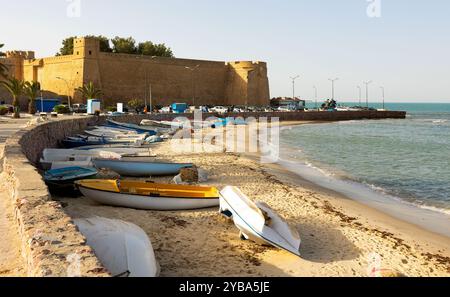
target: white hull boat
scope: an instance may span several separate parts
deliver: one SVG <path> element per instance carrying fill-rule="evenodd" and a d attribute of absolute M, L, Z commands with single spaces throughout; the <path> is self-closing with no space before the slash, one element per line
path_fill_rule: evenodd
<path fill-rule="evenodd" d="M 285 250 L 300 257 L 300 250 L 301 240 L 298 231 L 290 227 L 277 213 L 264 203 L 260 202 L 254 203 L 237 188 L 233 187 L 225 187 L 220 193 L 220 212 L 225 216 L 232 219 L 237 227 L 240 231 L 242 239 L 249 239 L 260 244 L 268 244 Z"/>
<path fill-rule="evenodd" d="M 88 152 L 90 151 L 94 152 L 105 151 L 118 154 L 122 156 L 123 157 L 154 157 L 156 156 L 152 151 L 150 148 L 145 148 L 123 147 L 102 147 L 102 146 L 98 148 L 90 148 L 86 149 L 86 147 L 83 147 L 76 151 L 84 151 Z"/>
<path fill-rule="evenodd" d="M 75 223 L 78 227 L 81 233 L 86 237 L 88 245 L 92 247 L 96 255 L 101 262 L 112 276 L 145 277 L 158 277 L 160 268 L 155 256 L 151 242 L 146 233 L 139 227 L 133 224 L 119 220 L 115 220 L 104 218 L 96 217 L 85 219 L 74 219 Z"/>
<path fill-rule="evenodd" d="M 88 156 L 63 157 L 59 157 L 55 156 L 56 157 L 49 159 L 51 160 L 44 159 L 40 159 L 40 163 L 43 169 L 47 170 L 51 169 L 52 170 L 61 169 L 71 167 L 82 167 L 89 168 L 93 167 L 92 157 Z"/>
<path fill-rule="evenodd" d="M 91 136 L 98 137 L 107 138 L 117 140 L 117 139 L 130 140 L 143 140 L 148 136 L 144 134 L 128 135 L 129 134 L 112 133 L 94 130 L 85 130 L 85 133 Z"/>
<path fill-rule="evenodd" d="M 90 159 L 87 161 L 66 161 L 68 162 L 63 161 L 47 162 L 43 162 L 42 164 L 44 168 L 50 168 L 51 170 L 60 169 L 71 167 L 79 167 L 90 168 L 94 167 L 92 162 Z"/>
<path fill-rule="evenodd" d="M 86 150 L 64 149 L 45 149 L 43 152 L 43 160 L 40 160 L 45 162 L 62 161 L 71 161 L 84 160 L 88 157 L 93 158 L 118 159 L 121 159 L 122 154 L 115 152 L 104 150 Z"/>
<path fill-rule="evenodd" d="M 75 183 L 83 195 L 101 204 L 122 207 L 137 209 L 166 211 L 171 210 L 189 210 L 216 207 L 219 205 L 219 194 L 216 188 L 173 185 L 161 185 L 136 181 L 118 180 L 82 180 Z M 177 195 L 171 197 L 166 195 Z"/>
<path fill-rule="evenodd" d="M 80 190 L 83 195 L 101 204 L 143 210 L 150 210 L 167 211 L 171 210 L 175 211 L 182 210 L 190 210 L 217 207 L 219 201 L 210 199 L 174 198 L 169 199 L 164 197 L 139 196 L 139 195 L 115 193 L 101 191 L 89 189 L 80 186 Z"/>

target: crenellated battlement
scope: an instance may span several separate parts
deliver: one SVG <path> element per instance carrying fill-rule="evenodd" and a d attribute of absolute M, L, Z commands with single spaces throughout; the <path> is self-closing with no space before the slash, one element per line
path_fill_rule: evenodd
<path fill-rule="evenodd" d="M 149 84 L 152 86 L 152 97 L 155 103 L 163 105 L 173 103 L 173 101 L 199 105 L 265 105 L 269 104 L 269 86 L 267 74 L 267 63 L 259 61 L 218 61 L 145 56 L 141 55 L 110 53 L 100 52 L 100 41 L 95 38 L 75 38 L 71 55 L 35 59 L 34 52 L 28 51 L 12 51 L 7 53 L 7 61 L 14 76 L 21 79 L 40 82 L 43 89 L 60 96 L 71 96 L 75 102 L 82 102 L 83 98 L 74 90 L 82 85 L 92 82 L 103 91 L 105 100 L 110 104 L 117 102 L 126 102 L 132 99 L 139 99 L 143 101 L 148 95 Z"/>
<path fill-rule="evenodd" d="M 13 51 L 7 51 L 6 54 L 6 58 L 9 58 L 14 59 L 12 58 L 19 59 L 24 59 L 22 60 L 30 59 L 34 59 L 35 57 L 35 52 L 33 51 L 20 51 L 17 50 Z"/>

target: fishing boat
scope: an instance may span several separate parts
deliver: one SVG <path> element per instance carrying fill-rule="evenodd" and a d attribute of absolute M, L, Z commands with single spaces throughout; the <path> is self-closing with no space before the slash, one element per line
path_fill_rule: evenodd
<path fill-rule="evenodd" d="M 238 188 L 227 186 L 220 193 L 220 212 L 225 216 L 232 219 L 239 230 L 241 238 L 245 240 L 249 239 L 260 244 L 268 244 L 285 250 L 300 257 L 300 248 L 301 240 L 298 231 L 290 227 L 286 221 L 282 219 L 279 215 L 266 204 L 261 202 L 254 203 L 244 194 Z"/>
<path fill-rule="evenodd" d="M 107 125 L 113 127 L 117 127 L 122 129 L 126 129 L 133 130 L 139 133 L 148 133 L 152 136 L 157 134 L 157 131 L 153 128 L 145 127 L 133 124 L 127 123 L 123 123 L 115 121 L 108 119 L 107 121 Z"/>
<path fill-rule="evenodd" d="M 130 135 L 147 134 L 145 133 L 139 133 L 134 130 L 128 129 L 124 129 L 116 127 L 106 126 L 95 126 L 91 129 L 93 130 L 107 132 L 111 133 L 124 134 Z"/>
<path fill-rule="evenodd" d="M 158 277 L 160 268 L 155 256 L 152 244 L 146 233 L 139 227 L 133 224 L 119 220 L 108 219 L 106 218 L 95 217 L 84 219 L 75 219 L 74 222 L 80 231 L 87 239 L 87 243 L 94 251 L 99 260 L 112 276 L 121 277 Z"/>
<path fill-rule="evenodd" d="M 92 158 L 93 157 L 87 156 L 78 156 L 74 158 L 67 158 L 66 160 L 52 161 L 47 160 L 43 159 L 40 160 L 40 163 L 43 169 L 47 170 L 50 169 L 52 170 L 57 169 L 61 169 L 71 167 L 82 167 L 89 168 L 93 167 Z"/>
<path fill-rule="evenodd" d="M 183 122 L 178 122 L 174 121 L 172 122 L 168 121 L 164 121 L 146 120 L 142 120 L 140 124 L 142 126 L 148 126 L 164 128 L 168 129 L 172 128 L 179 129 L 183 128 L 185 123 Z"/>
<path fill-rule="evenodd" d="M 46 171 L 44 175 L 44 180 L 48 183 L 52 183 L 63 184 L 72 183 L 77 180 L 84 179 L 94 176 L 98 174 L 97 170 L 93 168 L 77 167 L 69 167 L 65 168 L 57 169 Z"/>
<path fill-rule="evenodd" d="M 148 134 L 125 134 L 114 132 L 110 132 L 102 130 L 85 130 L 85 133 L 91 136 L 98 137 L 113 139 L 120 140 L 124 139 L 127 140 L 136 140 L 141 139 L 143 140 L 149 136 Z"/>
<path fill-rule="evenodd" d="M 179 174 L 180 170 L 183 168 L 188 168 L 193 167 L 193 163 L 173 163 L 153 162 L 131 161 L 123 160 L 101 159 L 94 159 L 93 161 L 95 168 L 100 168 L 109 169 L 123 176 L 138 177 L 160 176 L 175 175 Z"/>
<path fill-rule="evenodd" d="M 150 182 L 144 182 L 129 180 L 82 180 L 75 183 L 83 195 L 102 204 L 116 206 L 147 210 L 187 210 L 213 207 L 219 205 L 219 193 L 217 189 L 212 187 L 207 187 L 174 185 L 158 184 Z"/>
<path fill-rule="evenodd" d="M 64 147 L 69 148 L 73 148 L 85 146 L 100 145 L 111 144 L 132 145 L 139 146 L 146 142 L 143 140 L 118 140 L 110 139 L 102 137 L 83 137 L 77 136 L 79 137 L 69 137 L 63 140 L 62 143 Z"/>
<path fill-rule="evenodd" d="M 105 146 L 87 146 L 74 149 L 74 150 L 79 151 L 84 151 L 88 152 L 91 151 L 96 152 L 101 151 L 105 151 L 119 154 L 123 157 L 154 157 L 157 155 L 153 153 L 151 148 L 143 146 L 144 147 L 127 147 L 117 146 L 119 147 L 107 145 Z"/>
<path fill-rule="evenodd" d="M 86 150 L 64 149 L 45 149 L 43 152 L 43 157 L 40 162 L 66 161 L 73 161 L 82 159 L 86 159 L 86 157 L 96 158 L 115 159 L 120 159 L 124 154 L 111 151 L 98 149 L 99 150 Z"/>

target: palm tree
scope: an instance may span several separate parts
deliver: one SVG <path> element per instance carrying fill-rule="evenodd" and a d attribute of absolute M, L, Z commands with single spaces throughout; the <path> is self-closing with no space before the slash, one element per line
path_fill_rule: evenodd
<path fill-rule="evenodd" d="M 26 82 L 24 92 L 27 97 L 28 97 L 29 101 L 28 110 L 29 114 L 35 114 L 36 112 L 35 99 L 38 95 L 38 94 L 41 89 L 41 87 L 39 82 L 34 81 L 32 82 Z"/>
<path fill-rule="evenodd" d="M 86 100 L 87 99 L 96 99 L 103 94 L 101 90 L 96 88 L 93 82 L 88 82 L 90 83 L 86 84 L 82 87 L 77 88 L 76 91 L 80 92 Z"/>
<path fill-rule="evenodd" d="M 1 59 L 0 61 L 0 80 L 1 78 L 5 78 L 7 77 L 7 73 L 8 69 L 5 65 L 1 63 Z M 0 48 L 1 48 L 5 45 L 1 44 L 0 43 Z M 1 57 L 1 53 L 0 51 L 0 55 Z"/>
<path fill-rule="evenodd" d="M 20 118 L 20 106 L 19 97 L 23 94 L 25 85 L 24 81 L 16 79 L 17 78 L 10 78 L 5 81 L 0 82 L 0 84 L 4 87 L 9 91 L 13 98 L 14 114 L 14 118 Z"/>

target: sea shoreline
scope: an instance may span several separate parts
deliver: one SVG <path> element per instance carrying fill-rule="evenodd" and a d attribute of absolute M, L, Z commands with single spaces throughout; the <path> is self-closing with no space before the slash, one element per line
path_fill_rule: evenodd
<path fill-rule="evenodd" d="M 394 218 L 368 206 L 352 200 L 338 193 L 320 187 L 301 178 L 297 175 L 276 164 L 261 164 L 257 159 L 260 154 L 216 153 L 172 153 L 169 141 L 154 146 L 153 150 L 159 159 L 176 162 L 191 162 L 206 170 L 210 174 L 207 184 L 220 188 L 227 185 L 237 186 L 252 199 L 266 202 L 290 223 L 298 229 L 302 238 L 301 258 L 271 247 L 262 247 L 251 242 L 240 240 L 238 231 L 232 223 L 221 216 L 216 208 L 196 211 L 162 212 L 133 210 L 100 205 L 86 198 L 75 199 L 59 198 L 63 203 L 65 211 L 74 218 L 80 217 L 101 216 L 129 221 L 143 228 L 152 240 L 156 255 L 161 265 L 161 276 L 368 276 L 373 269 L 387 269 L 401 275 L 414 276 L 450 276 L 450 239 Z M 172 178 L 153 178 L 155 182 L 170 183 Z M 226 259 L 226 266 L 217 265 L 216 259 Z M 305 124 L 301 122 L 288 124 Z"/>
<path fill-rule="evenodd" d="M 394 218 L 411 224 L 431 232 L 450 238 L 450 231 L 447 227 L 450 223 L 450 216 L 445 210 L 429 207 L 425 207 L 406 201 L 402 198 L 379 192 L 362 183 L 350 180 L 346 181 L 331 176 L 327 176 L 318 168 L 309 166 L 296 160 L 281 159 L 276 163 L 289 172 L 293 173 L 300 179 L 309 183 L 314 184 L 316 188 L 335 193 L 354 201 L 377 210 Z M 282 129 L 289 129 L 299 125 L 310 124 L 301 122 L 290 125 L 281 125 Z"/>

